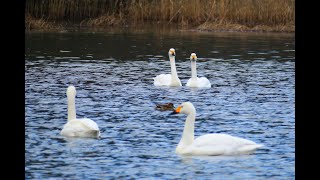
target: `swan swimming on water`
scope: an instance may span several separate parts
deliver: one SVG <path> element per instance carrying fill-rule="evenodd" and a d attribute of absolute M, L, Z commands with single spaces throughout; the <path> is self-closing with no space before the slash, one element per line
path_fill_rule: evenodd
<path fill-rule="evenodd" d="M 226 134 L 218 134 L 216 133 L 203 135 L 194 139 L 194 126 L 196 114 L 196 110 L 191 102 L 184 102 L 175 109 L 172 114 L 180 113 L 182 114 L 186 114 L 187 116 L 181 140 L 176 148 L 176 153 L 183 155 L 205 155 L 209 156 L 220 155 L 232 155 L 249 154 L 254 152 L 258 148 L 263 146 L 252 141 L 245 139 L 233 136 Z"/>
<path fill-rule="evenodd" d="M 196 63 L 197 57 L 195 53 L 192 53 L 190 57 L 191 63 L 191 67 L 192 75 L 191 77 L 187 82 L 186 86 L 193 87 L 209 87 L 207 88 L 211 87 L 211 83 L 210 82 L 206 77 L 202 77 L 198 78 L 197 76 Z"/>
<path fill-rule="evenodd" d="M 100 131 L 98 125 L 92 120 L 87 118 L 77 119 L 76 117 L 75 98 L 76 94 L 76 90 L 74 86 L 69 86 L 67 89 L 68 109 L 68 118 L 67 122 L 64 126 L 60 133 L 61 135 L 71 137 L 86 137 L 99 138 L 100 136 Z"/>
<path fill-rule="evenodd" d="M 158 75 L 154 78 L 154 85 L 157 86 L 182 86 L 180 79 L 178 77 L 176 69 L 175 60 L 175 54 L 176 56 L 175 49 L 173 48 L 171 48 L 168 53 L 170 61 L 171 70 L 171 74 L 162 74 Z"/>

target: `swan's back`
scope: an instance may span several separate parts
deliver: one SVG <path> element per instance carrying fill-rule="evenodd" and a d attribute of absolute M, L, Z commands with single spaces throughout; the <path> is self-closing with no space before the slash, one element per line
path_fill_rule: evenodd
<path fill-rule="evenodd" d="M 204 144 L 209 145 L 222 145 L 220 144 L 229 145 L 233 145 L 252 144 L 256 144 L 255 142 L 245 139 L 233 136 L 227 134 L 223 134 L 213 133 L 214 134 L 209 134 L 203 135 L 195 139 L 194 142 L 195 145 L 200 146 Z"/>
<path fill-rule="evenodd" d="M 209 80 L 205 77 L 200 77 L 199 79 L 199 83 L 201 87 L 211 87 L 211 84 Z"/>
<path fill-rule="evenodd" d="M 187 82 L 186 86 L 193 87 L 205 87 L 210 88 L 211 86 L 211 84 L 209 80 L 205 77 L 199 77 L 201 78 L 195 77 L 197 78 L 190 78 Z"/>
<path fill-rule="evenodd" d="M 96 138 L 100 137 L 100 131 L 98 126 L 95 122 L 90 119 L 86 118 L 82 118 L 84 119 L 77 119 L 69 120 L 64 126 L 62 132 L 61 130 L 61 135 L 73 137 L 92 137 Z"/>
<path fill-rule="evenodd" d="M 154 81 L 154 85 L 157 86 L 169 86 L 171 82 L 171 74 L 159 74 L 161 75 L 157 75 L 154 79 L 153 77 Z"/>
<path fill-rule="evenodd" d="M 154 85 L 157 86 L 181 86 L 181 82 L 179 78 L 172 78 L 172 75 L 170 74 L 159 74 L 161 75 L 157 75 L 154 79 Z"/>
<path fill-rule="evenodd" d="M 225 134 L 208 134 L 199 137 L 195 139 L 193 144 L 191 148 L 193 152 L 193 154 L 210 155 L 232 155 L 243 154 L 247 154 L 251 153 L 258 148 L 263 146 L 264 145 L 256 144 L 255 142 L 245 139 Z"/>

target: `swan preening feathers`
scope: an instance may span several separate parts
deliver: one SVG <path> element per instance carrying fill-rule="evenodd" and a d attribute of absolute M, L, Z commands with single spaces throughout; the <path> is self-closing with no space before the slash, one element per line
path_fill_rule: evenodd
<path fill-rule="evenodd" d="M 191 63 L 191 69 L 192 75 L 191 77 L 188 81 L 186 85 L 186 86 L 193 87 L 209 87 L 207 88 L 211 87 L 211 83 L 210 82 L 206 77 L 202 77 L 198 78 L 197 76 L 196 63 L 197 57 L 195 53 L 192 53 L 190 57 Z"/>
<path fill-rule="evenodd" d="M 157 86 L 182 86 L 180 79 L 178 77 L 177 70 L 176 72 L 175 57 L 176 56 L 175 49 L 173 48 L 171 48 L 168 53 L 170 61 L 171 70 L 171 74 L 162 74 L 158 75 L 154 78 L 154 85 Z"/>
<path fill-rule="evenodd" d="M 176 148 L 176 153 L 184 155 L 205 155 L 209 156 L 220 155 L 232 155 L 249 154 L 254 152 L 258 148 L 263 146 L 252 141 L 245 139 L 233 136 L 226 134 L 208 134 L 200 136 L 201 137 L 194 138 L 194 126 L 196 114 L 196 110 L 192 103 L 188 102 L 184 102 L 176 108 L 172 114 L 180 113 L 182 114 L 186 114 L 187 116 L 181 140 Z"/>
<path fill-rule="evenodd" d="M 68 118 L 67 122 L 64 126 L 60 133 L 61 135 L 71 137 L 86 137 L 99 138 L 100 136 L 100 131 L 98 125 L 92 120 L 87 118 L 77 119 L 76 116 L 75 100 L 76 94 L 76 90 L 74 86 L 69 86 L 67 89 L 68 109 Z"/>

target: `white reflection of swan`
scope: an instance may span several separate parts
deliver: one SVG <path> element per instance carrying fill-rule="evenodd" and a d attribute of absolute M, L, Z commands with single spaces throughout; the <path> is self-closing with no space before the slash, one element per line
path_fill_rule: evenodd
<path fill-rule="evenodd" d="M 187 82 L 186 86 L 193 87 L 207 87 L 207 88 L 211 87 L 211 83 L 210 82 L 206 77 L 202 77 L 198 78 L 197 75 L 196 63 L 197 57 L 195 53 L 192 53 L 190 57 L 191 63 L 191 67 L 192 75 L 190 79 Z"/>
<path fill-rule="evenodd" d="M 96 138 L 100 137 L 100 131 L 98 125 L 92 120 L 87 118 L 77 119 L 76 116 L 75 102 L 76 90 L 74 86 L 69 86 L 67 89 L 68 109 L 68 118 L 67 122 L 64 126 L 60 133 L 61 135 L 71 137 L 89 137 Z"/>
<path fill-rule="evenodd" d="M 180 79 L 178 77 L 176 69 L 175 60 L 175 54 L 176 56 L 175 49 L 173 48 L 171 48 L 168 53 L 170 61 L 171 70 L 171 74 L 162 74 L 158 75 L 154 78 L 154 85 L 157 86 L 182 86 Z"/>
<path fill-rule="evenodd" d="M 174 113 L 179 113 L 186 114 L 187 116 L 181 140 L 176 148 L 176 154 L 187 155 L 232 155 L 249 154 L 253 152 L 258 148 L 263 146 L 252 141 L 237 137 L 225 134 L 209 134 L 203 135 L 195 139 L 194 138 L 194 125 L 195 121 L 196 111 L 192 103 L 188 102 L 184 102 L 175 109 Z"/>

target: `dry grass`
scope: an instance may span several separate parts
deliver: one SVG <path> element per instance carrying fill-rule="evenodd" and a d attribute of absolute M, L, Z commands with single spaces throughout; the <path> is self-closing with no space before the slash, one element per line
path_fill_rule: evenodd
<path fill-rule="evenodd" d="M 272 25 L 294 23 L 295 19 L 295 0 L 176 0 L 178 1 L 168 0 L 153 1 L 145 0 L 140 0 L 138 1 L 132 1 L 128 8 L 128 17 L 132 18 L 133 22 L 139 23 L 147 21 L 156 21 L 181 24 L 183 26 L 196 26 L 208 22 L 213 22 L 218 23 L 229 22 L 235 24 L 241 24 L 249 26 L 263 25 L 274 26 Z"/>
<path fill-rule="evenodd" d="M 60 24 L 55 24 L 57 23 L 50 22 L 42 18 L 40 19 L 34 18 L 31 16 L 27 14 L 25 17 L 25 29 L 26 31 L 35 30 L 62 30 L 64 29 L 62 25 Z"/>
<path fill-rule="evenodd" d="M 228 22 L 219 23 L 207 22 L 202 24 L 196 28 L 197 30 L 214 31 L 235 31 L 246 32 L 250 31 L 259 32 L 286 32 L 291 33 L 295 32 L 295 27 L 293 24 L 281 25 L 275 25 L 271 26 L 267 25 L 263 25 L 249 26 L 241 24 L 227 23 Z"/>
<path fill-rule="evenodd" d="M 94 18 L 86 19 L 80 22 L 80 26 L 89 26 L 93 27 L 98 26 L 118 26 L 123 25 L 125 24 L 125 20 L 122 18 L 118 17 L 114 15 L 103 15 L 97 18 Z"/>
<path fill-rule="evenodd" d="M 210 27 L 208 24 L 215 27 L 224 25 L 225 29 L 229 27 L 237 29 L 267 29 L 270 27 L 277 29 L 294 29 L 295 19 L 295 0 L 49 0 L 28 0 L 26 3 L 26 13 L 38 18 L 45 18 L 49 21 L 65 21 L 75 23 L 87 24 L 91 26 L 120 26 L 125 23 L 133 25 L 139 25 L 148 22 L 154 22 L 166 24 L 174 23 L 179 25 L 183 28 L 193 28 L 200 25 L 199 30 L 205 26 Z"/>
<path fill-rule="evenodd" d="M 248 26 L 239 24 L 227 23 L 217 23 L 207 22 L 197 27 L 199 28 L 196 29 L 201 30 L 208 30 L 221 31 L 225 31 L 229 30 L 234 31 L 248 31 L 251 29 Z"/>

